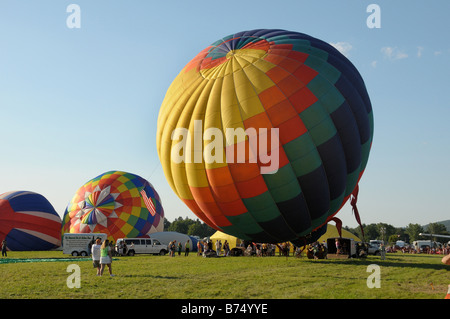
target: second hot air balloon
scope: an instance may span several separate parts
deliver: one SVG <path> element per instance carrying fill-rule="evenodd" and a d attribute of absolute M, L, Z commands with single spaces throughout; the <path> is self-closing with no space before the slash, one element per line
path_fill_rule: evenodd
<path fill-rule="evenodd" d="M 115 241 L 119 238 L 130 237 L 147 237 L 150 233 L 163 231 L 164 212 L 159 195 L 151 184 L 143 178 L 131 173 L 120 171 L 110 171 L 99 175 L 80 187 L 66 208 L 62 223 L 62 234 L 67 233 L 106 233 L 109 240 Z"/>

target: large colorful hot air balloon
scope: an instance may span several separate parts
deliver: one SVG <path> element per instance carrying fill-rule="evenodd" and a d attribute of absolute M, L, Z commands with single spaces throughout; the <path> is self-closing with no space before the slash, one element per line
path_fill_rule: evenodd
<path fill-rule="evenodd" d="M 299 244 L 311 242 L 325 233 L 327 224 L 356 190 L 367 163 L 373 135 L 373 119 L 371 103 L 362 78 L 351 62 L 331 45 L 305 34 L 281 30 L 266 30 L 262 29 L 236 33 L 215 42 L 202 51 L 184 67 L 168 89 L 159 113 L 157 131 L 157 149 L 165 175 L 173 190 L 200 219 L 216 229 L 242 239 L 272 243 L 290 241 Z"/>
<path fill-rule="evenodd" d="M 163 231 L 164 223 L 164 211 L 158 194 L 150 182 L 137 175 L 120 171 L 109 171 L 96 177 L 80 187 L 66 208 L 63 219 L 62 233 L 106 233 L 109 240 L 115 241 L 119 238 L 134 237 L 147 237 L 150 233 Z"/>
<path fill-rule="evenodd" d="M 0 195 L 0 241 L 6 240 L 8 250 L 16 251 L 25 251 L 48 250 L 59 247 L 61 243 L 60 228 L 61 230 L 61 219 L 49 201 L 42 195 L 34 192 L 26 191 L 12 191 Z"/>

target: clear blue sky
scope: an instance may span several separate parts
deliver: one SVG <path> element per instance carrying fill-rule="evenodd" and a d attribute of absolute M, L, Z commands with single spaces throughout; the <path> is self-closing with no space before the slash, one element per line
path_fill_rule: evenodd
<path fill-rule="evenodd" d="M 422 1 L 415 0 L 379 1 L 346 0 L 302 1 L 231 0 L 227 1 L 118 1 L 114 0 L 30 1 L 0 0 L 0 193 L 15 190 L 28 190 L 40 193 L 48 198 L 60 215 L 78 188 L 90 179 L 108 170 L 123 170 L 137 174 L 149 180 L 161 195 L 167 218 L 171 221 L 178 216 L 196 218 L 173 193 L 165 179 L 157 154 L 155 137 L 158 111 L 167 89 L 182 67 L 200 51 L 216 40 L 235 32 L 259 28 L 279 28 L 306 33 L 338 46 L 357 67 L 365 81 L 373 105 L 375 124 L 374 142 L 366 171 L 360 184 L 359 208 L 362 220 L 365 224 L 382 222 L 402 227 L 410 223 L 422 224 L 450 219 L 450 173 L 450 18 L 450 2 L 446 0 Z M 73 2 L 81 7 L 81 29 L 71 29 L 66 26 L 67 6 Z M 368 29 L 366 7 L 372 3 L 378 4 L 381 10 L 381 29 Z M 346 226 L 357 227 L 348 203 L 338 215 Z"/>

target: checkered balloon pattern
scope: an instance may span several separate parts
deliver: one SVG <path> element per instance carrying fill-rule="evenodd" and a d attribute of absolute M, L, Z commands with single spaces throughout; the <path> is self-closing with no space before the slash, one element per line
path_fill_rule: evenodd
<path fill-rule="evenodd" d="M 137 175 L 120 171 L 110 171 L 96 177 L 80 187 L 68 205 L 65 211 L 62 224 L 62 234 L 67 233 L 106 233 L 109 240 L 115 241 L 119 238 L 142 237 L 147 237 L 150 233 L 163 231 L 164 212 L 159 195 L 148 181 Z"/>
<path fill-rule="evenodd" d="M 330 44 L 305 34 L 282 30 L 261 29 L 236 33 L 220 39 L 204 49 L 184 67 L 169 87 L 159 112 L 157 131 L 157 149 L 166 178 L 174 191 L 197 216 L 213 228 L 242 239 L 274 243 L 288 241 L 301 244 L 313 241 L 325 232 L 327 224 L 358 188 L 358 183 L 366 167 L 373 138 L 373 116 L 371 103 L 363 79 L 353 64 Z M 253 132 L 259 140 L 267 140 L 267 154 L 277 154 L 278 162 L 274 169 L 263 174 L 261 169 L 267 166 L 261 148 L 255 149 L 249 134 L 244 138 L 229 140 L 225 136 L 228 129 Z M 209 152 L 217 159 L 219 147 L 223 144 L 223 154 L 236 154 L 241 149 L 246 150 L 243 162 L 228 156 L 223 160 L 191 160 L 203 152 L 210 151 L 213 138 L 203 136 L 200 145 L 194 136 L 200 132 L 214 135 L 215 153 Z M 190 133 L 184 135 L 187 147 L 180 147 L 181 137 L 173 139 L 177 129 Z M 278 143 L 272 143 L 267 134 L 277 134 Z M 217 130 L 222 132 L 223 141 L 218 140 Z"/>

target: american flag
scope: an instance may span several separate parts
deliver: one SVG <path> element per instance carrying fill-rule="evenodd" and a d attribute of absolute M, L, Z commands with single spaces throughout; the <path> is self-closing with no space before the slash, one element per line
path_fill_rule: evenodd
<path fill-rule="evenodd" d="M 145 204 L 149 211 L 152 216 L 155 216 L 156 212 L 156 209 L 151 198 L 148 198 L 148 197 L 144 189 L 144 187 L 140 192 L 144 201 Z"/>

